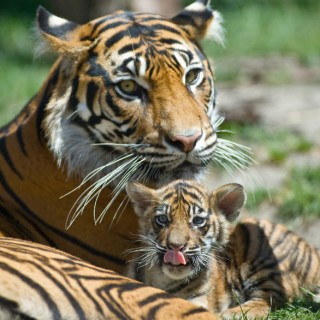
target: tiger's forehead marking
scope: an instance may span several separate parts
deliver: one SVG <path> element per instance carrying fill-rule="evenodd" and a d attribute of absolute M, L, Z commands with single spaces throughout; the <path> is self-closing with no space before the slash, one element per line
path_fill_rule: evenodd
<path fill-rule="evenodd" d="M 170 208 L 170 213 L 179 213 L 179 216 L 186 218 L 188 218 L 196 213 L 197 209 L 202 209 L 207 212 L 208 208 L 208 198 L 207 191 L 203 188 L 192 185 L 185 182 L 179 182 L 179 181 L 170 184 L 162 189 L 160 193 L 161 202 L 167 207 L 165 208 Z"/>
<path fill-rule="evenodd" d="M 150 61 L 153 54 L 161 59 L 161 55 L 167 58 L 168 54 L 175 55 L 183 69 L 194 57 L 198 57 L 196 45 L 187 39 L 185 32 L 173 22 L 158 15 L 133 13 L 126 13 L 116 15 L 105 18 L 95 23 L 95 34 L 91 37 L 99 37 L 104 44 L 105 48 L 104 52 L 107 60 L 111 59 L 119 66 L 128 59 L 132 59 L 138 56 L 143 56 Z M 139 74 L 144 75 L 147 67 L 142 61 Z M 131 61 L 129 66 L 132 71 L 134 62 Z M 199 56 L 198 59 L 200 62 L 203 57 Z"/>

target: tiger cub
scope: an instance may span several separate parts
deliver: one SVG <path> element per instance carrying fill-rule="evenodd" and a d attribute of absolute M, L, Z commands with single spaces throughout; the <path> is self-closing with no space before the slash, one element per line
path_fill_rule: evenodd
<path fill-rule="evenodd" d="M 193 181 L 179 180 L 155 190 L 137 183 L 132 183 L 127 186 L 127 193 L 139 218 L 139 239 L 141 246 L 133 250 L 137 256 L 129 264 L 128 275 L 147 284 L 164 290 L 178 297 L 187 299 L 211 311 L 221 313 L 226 319 L 246 313 L 247 318 L 266 317 L 271 309 L 278 307 L 284 302 L 300 295 L 302 287 L 319 294 L 320 286 L 320 253 L 305 241 L 282 225 L 263 220 L 247 219 L 233 226 L 229 223 L 236 219 L 245 202 L 246 196 L 241 185 L 235 184 L 225 185 L 209 193 L 200 185 Z"/>

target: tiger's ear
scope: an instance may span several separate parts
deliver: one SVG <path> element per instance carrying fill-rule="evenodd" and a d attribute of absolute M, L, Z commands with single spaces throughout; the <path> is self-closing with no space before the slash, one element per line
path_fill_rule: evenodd
<path fill-rule="evenodd" d="M 240 211 L 244 205 L 246 200 L 246 195 L 244 192 L 243 187 L 239 184 L 228 184 L 221 187 L 214 191 L 212 195 L 213 205 L 213 209 L 219 212 L 224 215 L 229 222 L 231 222 L 238 218 Z"/>
<path fill-rule="evenodd" d="M 81 55 L 81 53 L 85 52 L 89 49 L 92 44 L 92 42 L 88 40 L 80 41 L 78 34 L 79 29 L 82 26 L 72 22 L 54 15 L 45 9 L 40 5 L 37 10 L 37 27 L 43 37 L 50 45 L 53 50 L 61 54 L 65 54 L 77 56 Z"/>
<path fill-rule="evenodd" d="M 133 205 L 134 209 L 136 213 L 139 217 L 142 217 L 147 210 L 148 207 L 153 203 L 157 202 L 158 198 L 156 190 L 152 189 L 141 184 L 137 182 L 132 182 L 127 184 L 126 189 L 127 194 L 131 201 Z"/>
<path fill-rule="evenodd" d="M 204 38 L 210 38 L 214 40 L 219 44 L 224 45 L 224 31 L 222 27 L 222 22 L 223 20 L 219 12 L 212 10 L 210 6 L 210 0 L 198 0 L 188 6 L 180 13 L 176 16 L 171 19 L 178 25 L 188 33 L 191 40 L 196 41 L 202 40 Z"/>

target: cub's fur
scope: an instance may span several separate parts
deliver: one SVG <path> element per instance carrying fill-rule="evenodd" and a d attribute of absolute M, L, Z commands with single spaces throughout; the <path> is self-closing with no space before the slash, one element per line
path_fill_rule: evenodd
<path fill-rule="evenodd" d="M 318 293 L 320 286 L 320 259 L 319 252 L 305 241 L 282 225 L 263 220 L 247 219 L 231 227 L 229 223 L 237 218 L 246 198 L 241 185 L 229 184 L 209 193 L 200 185 L 193 181 L 179 180 L 156 190 L 151 189 L 137 183 L 128 184 L 127 190 L 139 219 L 141 246 L 134 251 L 138 254 L 129 267 L 129 275 L 147 284 L 167 291 L 177 296 L 194 302 L 214 312 L 221 312 L 226 318 L 245 313 L 249 318 L 266 316 L 271 308 L 277 307 L 285 301 L 300 296 L 302 287 Z"/>

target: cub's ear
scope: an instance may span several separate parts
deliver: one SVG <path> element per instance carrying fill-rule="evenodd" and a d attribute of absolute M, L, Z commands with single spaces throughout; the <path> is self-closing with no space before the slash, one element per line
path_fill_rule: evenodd
<path fill-rule="evenodd" d="M 142 217 L 147 210 L 153 203 L 157 202 L 158 198 L 156 190 L 147 187 L 137 182 L 127 183 L 126 190 L 127 194 L 131 201 L 133 205 L 135 211 L 138 216 Z"/>
<path fill-rule="evenodd" d="M 212 10 L 210 6 L 210 0 L 198 0 L 193 3 L 187 7 L 180 13 L 176 16 L 172 18 L 173 23 L 174 22 L 187 32 L 191 40 L 196 41 L 202 40 L 204 38 L 211 38 L 221 45 L 224 45 L 224 31 L 222 27 L 222 22 L 223 20 L 219 12 Z"/>
<path fill-rule="evenodd" d="M 76 56 L 89 49 L 92 43 L 91 41 L 87 40 L 82 41 L 79 36 L 79 31 L 82 26 L 75 23 L 59 17 L 54 15 L 45 9 L 40 5 L 37 10 L 37 16 L 36 20 L 37 24 L 37 28 L 43 37 L 50 45 L 53 50 L 59 52 L 57 53 L 72 55 Z"/>
<path fill-rule="evenodd" d="M 213 209 L 219 212 L 225 216 L 227 220 L 231 222 L 238 218 L 240 211 L 244 205 L 246 200 L 246 195 L 244 192 L 243 187 L 239 184 L 228 184 L 219 188 L 213 192 L 212 197 L 213 205 Z"/>

